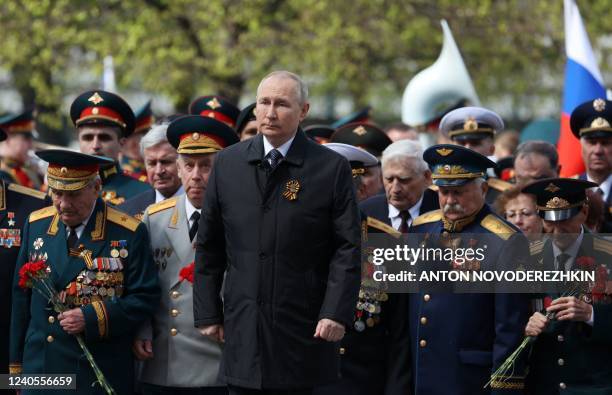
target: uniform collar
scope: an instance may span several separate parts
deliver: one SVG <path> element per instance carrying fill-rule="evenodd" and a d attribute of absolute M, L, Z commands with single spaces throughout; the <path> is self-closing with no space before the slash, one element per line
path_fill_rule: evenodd
<path fill-rule="evenodd" d="M 597 188 L 593 188 L 593 190 L 600 189 L 602 190 L 603 194 L 602 198 L 604 202 L 607 202 L 608 197 L 609 199 L 610 192 L 612 185 L 612 173 L 610 174 L 609 174 L 605 181 L 602 182 Z M 586 179 L 591 182 L 595 182 L 587 173 Z"/>
<path fill-rule="evenodd" d="M 481 209 L 477 211 L 473 214 L 468 217 L 464 218 L 454 221 L 447 220 L 443 214 L 442 218 L 443 226 L 445 231 L 453 233 L 457 232 L 461 232 L 465 227 L 473 223 L 477 218 L 482 217 L 483 212 L 488 211 L 486 202 Z"/>

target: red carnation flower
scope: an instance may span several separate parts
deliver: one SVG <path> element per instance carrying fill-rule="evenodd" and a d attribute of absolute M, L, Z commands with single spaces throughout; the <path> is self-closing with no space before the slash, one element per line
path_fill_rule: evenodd
<path fill-rule="evenodd" d="M 576 259 L 576 263 L 580 269 L 585 270 L 593 270 L 595 267 L 595 261 L 593 257 L 587 256 L 581 256 Z"/>
<path fill-rule="evenodd" d="M 193 262 L 188 265 L 182 268 L 179 273 L 179 281 L 187 280 L 188 281 L 193 284 L 194 276 L 194 271 L 195 263 Z"/>
<path fill-rule="evenodd" d="M 19 273 L 19 280 L 18 285 L 22 288 L 32 288 L 32 279 L 41 278 L 45 277 L 47 274 L 48 268 L 47 264 L 43 261 L 37 261 L 33 262 L 27 262 L 20 268 Z"/>

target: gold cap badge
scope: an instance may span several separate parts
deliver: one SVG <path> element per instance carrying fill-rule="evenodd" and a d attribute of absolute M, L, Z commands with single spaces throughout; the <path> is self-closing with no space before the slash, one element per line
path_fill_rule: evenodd
<path fill-rule="evenodd" d="M 560 188 L 554 184 L 552 183 L 551 183 L 544 189 L 549 192 L 554 193 L 560 190 Z"/>
<path fill-rule="evenodd" d="M 222 106 L 221 105 L 219 101 L 218 101 L 216 97 L 214 97 L 206 103 L 209 107 L 213 109 L 213 110 L 218 108 Z"/>
<path fill-rule="evenodd" d="M 604 110 L 606 106 L 606 103 L 604 99 L 598 98 L 593 101 L 593 108 L 598 112 L 600 112 Z"/>
<path fill-rule="evenodd" d="M 440 155 L 445 157 L 449 155 L 453 152 L 453 149 L 445 148 L 441 148 L 436 150 L 436 152 Z"/>
<path fill-rule="evenodd" d="M 99 92 L 96 92 L 87 100 L 93 103 L 94 105 L 98 105 L 100 103 L 104 101 L 104 99 L 97 93 Z"/>
<path fill-rule="evenodd" d="M 353 128 L 353 133 L 358 134 L 356 135 L 362 136 L 366 134 L 367 134 L 367 130 L 362 126 L 359 126 L 354 129 Z"/>

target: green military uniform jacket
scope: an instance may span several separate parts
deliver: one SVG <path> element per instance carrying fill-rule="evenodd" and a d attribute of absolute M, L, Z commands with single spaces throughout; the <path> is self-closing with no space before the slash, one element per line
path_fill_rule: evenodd
<path fill-rule="evenodd" d="M 109 168 L 100 170 L 100 176 L 102 180 L 102 191 L 101 195 L 103 200 L 112 205 L 116 206 L 121 204 L 125 201 L 141 193 L 152 189 L 152 187 L 147 183 L 136 180 L 125 174 L 119 165 L 116 164 Z"/>
<path fill-rule="evenodd" d="M 54 206 L 32 212 L 24 229 L 21 248 L 17 263 L 17 271 L 25 262 L 44 259 L 51 269 L 50 278 L 70 307 L 81 307 L 86 324 L 83 336 L 88 347 L 107 379 L 118 394 L 131 394 L 134 380 L 134 365 L 131 348 L 133 337 L 138 327 L 151 316 L 158 306 L 160 294 L 157 274 L 151 256 L 148 233 L 144 225 L 133 218 L 106 205 L 102 200 L 98 198 L 93 212 L 78 242 L 78 248 L 68 251 L 66 229 Z M 14 373 L 53 373 L 76 374 L 77 390 L 71 394 L 97 394 L 102 392 L 99 386 L 92 388 L 95 376 L 74 336 L 67 333 L 61 328 L 57 316 L 46 299 L 36 291 L 19 289 L 17 273 L 14 279 L 10 347 L 10 370 Z M 21 394 L 36 393 L 28 390 Z"/>
<path fill-rule="evenodd" d="M 612 394 L 612 306 L 609 284 L 602 300 L 593 302 L 594 317 L 593 326 L 583 322 L 551 321 L 544 332 L 539 335 L 534 342 L 529 361 L 529 374 L 526 382 L 528 393 L 536 395 L 569 394 L 608 395 Z M 583 240 L 575 258 L 589 257 L 597 267 L 603 265 L 609 276 L 612 263 L 612 243 L 585 232 Z M 532 245 L 531 252 L 535 264 L 546 270 L 555 270 L 552 244 L 550 240 Z M 590 301 L 589 293 L 576 296 Z M 549 294 L 550 299 L 558 298 L 561 294 Z M 578 269 L 575 261 L 572 269 Z"/>

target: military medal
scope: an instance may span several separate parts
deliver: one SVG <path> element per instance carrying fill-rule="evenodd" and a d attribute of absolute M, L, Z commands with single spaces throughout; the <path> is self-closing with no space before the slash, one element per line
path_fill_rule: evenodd
<path fill-rule="evenodd" d="M 33 242 L 33 246 L 35 250 L 39 250 L 44 244 L 44 243 L 43 239 L 39 237 Z"/>
<path fill-rule="evenodd" d="M 15 219 L 14 221 L 15 213 L 13 212 L 8 212 L 7 214 L 8 220 L 8 225 L 11 227 L 15 226 Z"/>
<path fill-rule="evenodd" d="M 362 332 L 365 330 L 366 326 L 366 325 L 363 321 L 359 320 L 354 322 L 354 327 L 357 332 Z"/>
<path fill-rule="evenodd" d="M 291 180 L 286 183 L 285 188 L 285 189 L 282 194 L 287 200 L 292 201 L 296 200 L 297 199 L 297 195 L 300 189 L 300 185 L 298 181 L 296 180 Z"/>

